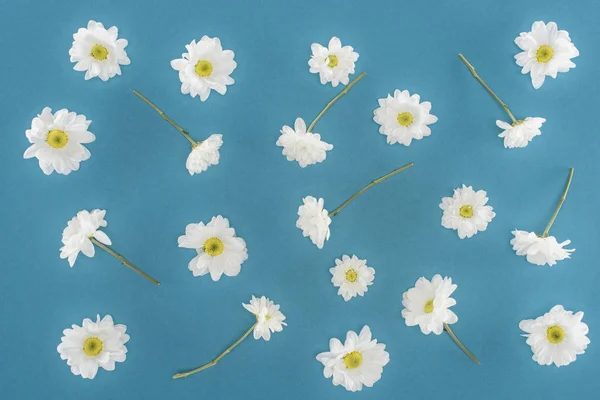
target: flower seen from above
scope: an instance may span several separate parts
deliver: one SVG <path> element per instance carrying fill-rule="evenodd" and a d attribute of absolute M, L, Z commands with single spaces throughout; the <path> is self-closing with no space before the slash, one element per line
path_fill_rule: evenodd
<path fill-rule="evenodd" d="M 331 219 L 328 212 L 324 207 L 324 198 L 317 199 L 312 196 L 308 196 L 303 199 L 303 205 L 298 208 L 298 219 L 295 226 L 302 230 L 303 237 L 309 237 L 314 244 L 320 249 L 323 248 L 325 240 L 328 240 L 330 236 L 330 231 L 329 226 L 331 223 Z"/>
<path fill-rule="evenodd" d="M 207 170 L 209 166 L 218 164 L 220 156 L 219 150 L 223 143 L 222 136 L 221 134 L 213 134 L 204 141 L 199 142 L 194 146 L 192 146 L 192 150 L 189 155 L 186 162 L 186 167 L 191 175 L 198 174 Z"/>
<path fill-rule="evenodd" d="M 353 47 L 349 46 L 342 46 L 340 39 L 336 37 L 331 37 L 327 48 L 317 43 L 311 45 L 312 54 L 311 58 L 308 62 L 311 73 L 318 73 L 322 84 L 331 83 L 333 87 L 337 87 L 340 83 L 347 86 L 349 82 L 349 75 L 355 73 L 355 63 L 359 57 L 358 53 L 354 52 Z"/>
<path fill-rule="evenodd" d="M 487 205 L 488 199 L 486 191 L 480 190 L 474 191 L 472 186 L 467 187 L 463 183 L 462 188 L 455 188 L 453 197 L 446 197 L 442 198 L 442 202 L 439 206 L 443 210 L 442 221 L 442 226 L 449 229 L 457 230 L 460 239 L 470 238 L 480 231 L 486 231 L 488 224 L 496 215 L 491 206 Z"/>
<path fill-rule="evenodd" d="M 541 135 L 540 129 L 542 125 L 547 119 L 535 117 L 528 117 L 524 120 L 520 120 L 512 124 L 498 120 L 496 122 L 497 126 L 504 130 L 498 136 L 504 139 L 504 148 L 521 148 L 526 147 L 535 136 Z"/>
<path fill-rule="evenodd" d="M 107 222 L 104 218 L 106 214 L 105 210 L 96 209 L 91 212 L 84 210 L 78 212 L 68 223 L 62 234 L 62 243 L 60 259 L 68 259 L 69 264 L 72 268 L 80 252 L 89 257 L 93 257 L 95 253 L 94 245 L 91 240 L 92 237 L 104 245 L 112 245 L 110 238 L 104 232 L 98 229 L 107 226 Z"/>
<path fill-rule="evenodd" d="M 286 156 L 288 161 L 297 161 L 300 167 L 304 168 L 307 166 L 322 162 L 326 159 L 326 152 L 333 149 L 333 145 L 327 143 L 321 140 L 320 134 L 311 132 L 307 132 L 305 121 L 301 118 L 297 118 L 293 129 L 285 124 L 281 130 L 281 135 L 276 142 L 277 146 L 283 147 L 282 154 Z"/>
<path fill-rule="evenodd" d="M 341 259 L 335 259 L 336 266 L 329 270 L 332 275 L 331 281 L 335 287 L 338 287 L 338 295 L 342 296 L 346 302 L 352 298 L 357 296 L 364 296 L 364 293 L 368 291 L 368 286 L 372 285 L 374 280 L 375 270 L 366 265 L 366 260 L 359 259 L 354 255 L 350 257 L 344 254 Z"/>
<path fill-rule="evenodd" d="M 249 304 L 243 304 L 244 308 L 256 317 L 256 323 L 254 327 L 254 339 L 264 339 L 265 341 L 269 341 L 271 337 L 271 333 L 280 332 L 283 330 L 283 326 L 287 326 L 286 322 L 282 322 L 287 318 L 279 311 L 280 306 L 273 303 L 273 301 L 263 296 L 259 298 L 252 296 Z"/>

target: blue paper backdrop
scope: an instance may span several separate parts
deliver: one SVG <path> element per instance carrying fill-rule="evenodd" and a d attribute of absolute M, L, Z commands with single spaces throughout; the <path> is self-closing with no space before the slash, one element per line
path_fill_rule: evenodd
<path fill-rule="evenodd" d="M 600 348 L 597 343 L 600 236 L 595 209 L 600 201 L 598 124 L 599 2 L 590 1 L 383 1 L 361 2 L 310 0 L 295 3 L 279 1 L 20 1 L 2 2 L 0 46 L 3 58 L 0 80 L 3 141 L 0 163 L 2 186 L 0 217 L 2 222 L 0 300 L 1 397 L 8 399 L 260 399 L 425 398 L 468 399 L 561 399 L 594 397 L 600 387 Z M 307 69 L 311 42 L 325 43 L 335 34 L 361 54 L 356 69 L 368 73 L 318 124 L 316 130 L 335 146 L 324 163 L 302 169 L 285 159 L 275 144 L 281 127 L 301 115 L 309 122 L 340 89 L 322 85 Z M 70 176 L 44 176 L 36 161 L 21 159 L 28 144 L 24 132 L 44 106 L 86 114 L 98 139 L 88 146 L 93 156 Z M 103 371 L 92 381 L 73 376 L 56 351 L 63 329 L 97 314 L 111 314 L 131 335 L 127 360 L 110 373 Z M 324 378 L 315 354 L 328 349 L 328 340 L 368 324 L 392 357 L 377 385 L 353 396 Z M 177 247 L 177 239 L 188 223 L 208 220 L 219 213 L 227 217 L 248 246 L 249 258 L 238 277 L 213 282 L 208 276 L 194 279 L 186 265 L 195 252 Z M 538 367 L 518 327 L 519 320 L 540 316 L 556 304 L 584 312 L 592 343 L 585 354 L 566 368 Z M 447 336 L 422 335 L 418 328 L 406 327 L 400 315 L 402 293 L 420 277 L 438 273 L 451 276 L 458 285 L 455 332 L 483 363 L 474 365 Z M 512 59 L 518 51 L 512 40 L 536 20 L 555 21 L 570 34 L 581 53 L 575 69 L 535 91 Z M 180 93 L 179 79 L 168 63 L 182 54 L 185 44 L 204 35 L 219 36 L 225 48 L 234 50 L 238 67 L 225 97 L 213 93 L 205 104 Z M 85 81 L 82 73 L 73 71 L 68 54 L 73 34 L 90 19 L 117 26 L 133 63 L 114 79 Z M 58 256 L 62 229 L 78 210 L 105 208 L 114 248 L 164 283 L 156 288 L 100 250 L 92 260 L 81 255 L 73 270 Z M 397 88 L 419 93 L 439 118 L 431 136 L 408 147 L 387 144 L 371 117 L 379 99 Z M 535 267 L 514 254 L 509 244 L 512 229 L 543 230 L 558 200 L 571 166 L 576 167 L 572 190 L 552 230 L 559 240 L 571 239 L 578 252 L 553 268 Z M 497 216 L 486 231 L 466 241 L 440 226 L 440 200 L 462 183 L 487 191 Z M 333 220 L 331 240 L 319 251 L 295 226 L 297 208 L 306 194 L 324 198 L 330 210 L 372 179 L 414 160 L 415 167 L 370 190 Z M 269 296 L 280 304 L 290 326 L 267 342 L 247 340 L 217 366 L 185 380 L 173 381 L 172 374 L 208 362 L 236 339 L 254 322 L 242 305 L 252 294 Z M 494 120 L 508 118 L 456 57 L 462 51 L 517 115 L 547 117 L 542 134 L 525 149 L 504 150 Z M 130 92 L 133 88 L 146 94 L 199 140 L 218 131 L 225 136 L 219 165 L 191 178 L 184 167 L 189 145 L 176 131 Z M 375 283 L 364 297 L 345 303 L 330 282 L 329 267 L 344 253 L 358 255 L 376 269 Z"/>

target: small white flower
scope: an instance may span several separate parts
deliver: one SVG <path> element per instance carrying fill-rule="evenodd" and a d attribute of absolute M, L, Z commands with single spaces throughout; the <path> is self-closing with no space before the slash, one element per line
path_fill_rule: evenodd
<path fill-rule="evenodd" d="M 497 136 L 504 138 L 504 148 L 521 148 L 526 147 L 535 136 L 541 135 L 540 129 L 542 125 L 547 119 L 535 117 L 528 117 L 524 120 L 518 121 L 512 125 L 503 121 L 497 120 L 496 123 L 498 127 L 505 130 Z"/>
<path fill-rule="evenodd" d="M 223 143 L 222 136 L 221 134 L 212 134 L 209 138 L 194 146 L 186 161 L 186 167 L 191 175 L 198 174 L 207 170 L 210 165 L 218 165 L 220 156 L 219 150 Z"/>
<path fill-rule="evenodd" d="M 380 125 L 379 132 L 387 136 L 387 143 L 390 144 L 400 143 L 406 146 L 410 145 L 413 139 L 418 140 L 431 134 L 431 130 L 428 125 L 437 122 L 438 118 L 430 113 L 431 107 L 431 103 L 426 101 L 420 103 L 420 96 L 416 94 L 411 95 L 407 90 L 401 91 L 397 89 L 394 92 L 394 97 L 388 94 L 387 98 L 382 98 L 378 100 L 380 107 L 375 110 L 373 120 Z"/>
<path fill-rule="evenodd" d="M 182 53 L 182 58 L 171 60 L 171 67 L 179 72 L 179 78 L 181 82 L 181 93 L 188 94 L 193 98 L 199 95 L 201 101 L 207 100 L 212 89 L 222 95 L 226 94 L 227 89 L 227 85 L 232 85 L 235 81 L 230 75 L 238 65 L 234 60 L 234 52 L 230 50 L 223 50 L 221 43 L 219 38 L 211 38 L 204 35 L 198 43 L 194 40 L 188 45 L 186 45 L 187 53 Z"/>
<path fill-rule="evenodd" d="M 385 345 L 372 338 L 370 328 L 365 325 L 358 336 L 354 331 L 348 331 L 344 345 L 338 338 L 332 338 L 329 343 L 330 351 L 317 354 L 316 359 L 324 365 L 324 378 L 332 378 L 333 386 L 343 385 L 349 392 L 361 391 L 363 386 L 372 387 L 381 377 L 384 366 L 388 364 L 390 358 Z"/>
<path fill-rule="evenodd" d="M 576 249 L 563 249 L 563 247 L 569 245 L 571 241 L 567 240 L 559 244 L 554 236 L 540 237 L 533 232 L 514 230 L 513 232 L 514 238 L 509 241 L 518 256 L 526 256 L 527 262 L 541 266 L 546 265 L 553 266 L 559 261 L 569 258 L 571 253 Z"/>
<path fill-rule="evenodd" d="M 81 252 L 88 257 L 93 257 L 95 253 L 95 249 L 93 244 L 90 239 L 93 238 L 106 245 L 111 245 L 112 243 L 108 236 L 104 232 L 99 230 L 100 227 L 107 227 L 107 222 L 104 218 L 107 211 L 96 209 L 91 212 L 84 210 L 78 212 L 76 216 L 70 220 L 62 235 L 62 244 L 60 258 L 63 259 L 67 258 L 70 266 L 73 267 L 78 255 Z"/>
<path fill-rule="evenodd" d="M 220 216 L 212 217 L 210 222 L 206 225 L 202 222 L 195 224 L 190 224 L 186 226 L 185 235 L 178 237 L 178 246 L 184 248 L 195 249 L 198 255 L 191 260 L 188 267 L 194 276 L 203 276 L 209 272 L 213 281 L 218 281 L 224 273 L 227 276 L 237 276 L 241 270 L 241 264 L 248 259 L 246 243 L 242 238 L 236 237 L 234 229 L 230 227 L 228 219 Z"/>
<path fill-rule="evenodd" d="M 83 320 L 82 326 L 72 325 L 72 329 L 64 329 L 60 344 L 56 347 L 62 360 L 66 360 L 74 375 L 81 375 L 82 378 L 92 379 L 96 376 L 99 366 L 107 371 L 114 371 L 116 362 L 125 362 L 127 350 L 126 344 L 130 338 L 126 333 L 127 326 L 119 324 L 115 325 L 111 316 L 107 315 L 101 319 L 98 314 L 96 323 L 87 318 Z"/>
<path fill-rule="evenodd" d="M 423 277 L 419 278 L 416 282 L 414 287 L 403 293 L 403 299 L 402 304 L 405 308 L 401 312 L 407 326 L 414 326 L 419 325 L 422 332 L 427 335 L 432 332 L 438 336 L 443 332 L 444 328 L 443 324 L 455 324 L 458 320 L 457 315 L 448 308 L 455 305 L 456 301 L 449 296 L 456 290 L 457 285 L 452 283 L 452 279 L 448 277 L 442 278 L 438 273 L 432 277 L 431 282 Z"/>
<path fill-rule="evenodd" d="M 26 130 L 26 137 L 32 145 L 26 150 L 23 156 L 26 159 L 36 157 L 43 172 L 48 176 L 54 171 L 60 174 L 67 175 L 72 171 L 78 171 L 81 162 L 90 158 L 91 154 L 87 148 L 82 145 L 95 141 L 95 136 L 87 130 L 92 121 L 87 120 L 85 115 L 70 112 L 66 109 L 62 109 L 53 114 L 51 108 L 45 107 L 42 112 L 32 120 L 31 129 Z"/>
<path fill-rule="evenodd" d="M 531 346 L 533 354 L 532 359 L 540 365 L 550 365 L 554 363 L 557 367 L 565 366 L 576 360 L 577 356 L 585 353 L 585 350 L 590 341 L 586 336 L 589 330 L 587 324 L 583 323 L 582 320 L 584 313 L 580 311 L 574 314 L 572 311 L 566 311 L 562 305 L 556 305 L 546 314 L 533 320 L 524 320 L 519 323 L 519 328 L 527 334 L 521 335 L 528 338 L 526 343 Z"/>
<path fill-rule="evenodd" d="M 567 72 L 571 68 L 577 67 L 570 59 L 579 56 L 579 51 L 571 41 L 568 31 L 558 30 L 556 22 L 550 22 L 546 24 L 542 21 L 537 21 L 532 24 L 531 32 L 522 32 L 515 40 L 515 42 L 523 52 L 519 53 L 514 57 L 517 64 L 522 67 L 522 74 L 530 73 L 533 86 L 536 90 L 543 85 L 546 75 L 556 79 L 558 72 Z"/>
<path fill-rule="evenodd" d="M 321 140 L 320 134 L 306 131 L 306 124 L 302 118 L 297 118 L 295 121 L 294 129 L 286 125 L 281 129 L 281 134 L 276 143 L 277 146 L 283 147 L 282 154 L 286 156 L 288 161 L 297 161 L 299 165 L 303 168 L 307 166 L 322 162 L 326 159 L 326 151 L 332 150 L 333 146 Z"/>
<path fill-rule="evenodd" d="M 331 82 L 333 87 L 337 87 L 339 83 L 346 85 L 349 83 L 349 75 L 355 73 L 355 63 L 360 55 L 353 51 L 353 47 L 349 46 L 342 46 L 340 39 L 336 37 L 331 37 L 327 48 L 317 43 L 311 44 L 312 55 L 308 63 L 310 67 L 309 71 L 312 73 L 318 73 L 320 77 L 320 83 L 325 84 Z"/>
<path fill-rule="evenodd" d="M 74 40 L 71 48 L 69 51 L 70 57 L 70 61 L 76 63 L 73 69 L 77 71 L 86 71 L 85 81 L 98 76 L 102 81 L 106 81 L 116 75 L 121 75 L 121 70 L 120 65 L 129 65 L 130 61 L 125 50 L 128 44 L 126 39 L 118 39 L 118 29 L 114 26 L 106 30 L 102 23 L 90 20 L 86 28 L 81 28 L 73 36 Z"/>
<path fill-rule="evenodd" d="M 339 287 L 338 291 L 338 295 L 340 295 L 347 301 L 356 296 L 364 296 L 364 293 L 368 291 L 368 286 L 372 285 L 374 278 L 375 270 L 366 265 L 366 260 L 358 259 L 354 254 L 351 258 L 347 255 L 343 255 L 342 260 L 338 259 L 335 260 L 336 266 L 328 271 L 333 275 L 331 280 L 335 287 Z"/>
<path fill-rule="evenodd" d="M 488 199 L 486 191 L 480 190 L 475 192 L 471 186 L 467 187 L 463 183 L 462 188 L 455 189 L 453 197 L 446 197 L 442 198 L 442 202 L 439 206 L 443 211 L 442 222 L 442 226 L 449 229 L 458 230 L 459 239 L 470 238 L 479 231 L 485 231 L 489 222 L 496 216 L 492 207 L 487 205 Z"/>
<path fill-rule="evenodd" d="M 296 226 L 301 229 L 304 237 L 310 237 L 311 241 L 320 249 L 323 249 L 324 241 L 329 239 L 330 235 L 329 225 L 331 224 L 331 219 L 327 210 L 323 208 L 324 206 L 324 201 L 323 197 L 318 200 L 312 196 L 303 197 L 303 205 L 298 208 L 298 215 L 299 217 L 296 223 Z"/>
<path fill-rule="evenodd" d="M 259 298 L 252 296 L 249 304 L 242 304 L 245 309 L 255 315 L 257 322 L 253 332 L 254 338 L 257 340 L 262 338 L 266 341 L 270 340 L 272 332 L 282 332 L 283 327 L 288 325 L 283 321 L 287 318 L 279 311 L 280 306 L 275 304 L 272 300 L 263 296 Z"/>

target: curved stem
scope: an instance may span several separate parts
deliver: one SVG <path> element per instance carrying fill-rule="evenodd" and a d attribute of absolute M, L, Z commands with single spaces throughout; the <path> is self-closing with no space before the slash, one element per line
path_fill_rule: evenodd
<path fill-rule="evenodd" d="M 331 106 L 343 96 L 361 79 L 367 74 L 363 72 L 359 75 L 344 88 L 337 96 L 332 99 L 310 124 L 306 132 L 312 132 L 313 128 L 317 122 L 328 110 Z"/>
<path fill-rule="evenodd" d="M 174 121 L 148 99 L 143 95 L 136 90 L 133 90 L 133 93 L 145 102 L 157 112 L 164 119 L 174 127 L 195 147 L 196 143 L 190 136 L 189 133 L 182 128 Z"/>
<path fill-rule="evenodd" d="M 550 228 L 551 228 L 564 202 L 568 193 L 574 172 L 574 168 L 570 168 L 568 179 L 564 190 L 557 207 L 550 220 L 546 228 L 543 233 L 542 237 L 548 237 Z"/>
<path fill-rule="evenodd" d="M 226 355 L 230 352 L 244 340 L 248 337 L 255 327 L 257 322 L 250 327 L 250 329 L 232 345 L 228 348 L 216 358 L 210 362 L 195 369 L 191 370 L 187 372 L 175 374 L 172 379 L 184 378 L 201 371 L 214 366 Z"/>
<path fill-rule="evenodd" d="M 450 336 L 454 341 L 469 358 L 473 361 L 478 364 L 480 364 L 479 360 L 461 343 L 453 332 L 450 328 L 448 324 L 444 323 L 444 328 L 448 333 Z"/>
<path fill-rule="evenodd" d="M 160 282 L 150 276 L 132 264 L 122 256 L 116 252 L 93 237 L 90 238 L 91 242 L 106 251 L 113 256 L 121 261 L 122 265 L 123 264 L 144 277 L 159 287 Z"/>
<path fill-rule="evenodd" d="M 472 74 L 481 84 L 498 102 L 503 108 L 511 119 L 513 123 L 519 122 L 517 120 L 509 109 L 507 105 L 497 96 L 485 82 L 476 72 L 474 68 L 466 59 L 463 55 L 459 53 L 458 56 L 469 69 Z"/>
<path fill-rule="evenodd" d="M 410 163 L 393 171 L 379 178 L 374 180 L 369 184 L 357 192 L 348 199 L 332 212 L 329 213 L 329 217 L 335 216 L 345 207 L 357 197 L 372 187 L 380 183 L 394 175 L 412 167 L 415 163 Z"/>

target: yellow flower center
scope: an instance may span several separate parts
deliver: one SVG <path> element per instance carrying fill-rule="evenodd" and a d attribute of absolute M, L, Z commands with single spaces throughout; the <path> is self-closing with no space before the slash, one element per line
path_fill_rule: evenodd
<path fill-rule="evenodd" d="M 204 244 L 203 248 L 204 252 L 210 255 L 211 256 L 219 256 L 224 250 L 224 246 L 223 242 L 219 239 L 215 237 L 211 238 L 209 238 Z"/>
<path fill-rule="evenodd" d="M 360 367 L 363 361 L 362 353 L 358 351 L 354 351 L 347 354 L 343 357 L 343 361 L 347 369 L 354 369 Z"/>
<path fill-rule="evenodd" d="M 330 68 L 333 68 L 337 66 L 339 61 L 338 62 L 338 57 L 334 55 L 330 55 L 328 56 L 329 60 L 328 65 Z"/>
<path fill-rule="evenodd" d="M 97 44 L 92 47 L 91 54 L 92 57 L 99 61 L 103 61 L 106 60 L 109 53 L 107 48 L 105 46 L 98 44 Z"/>
<path fill-rule="evenodd" d="M 561 343 L 564 339 L 565 337 L 565 333 L 563 328 L 557 325 L 553 325 L 555 326 L 548 327 L 547 330 L 547 335 L 546 335 L 549 342 L 553 344 L 557 344 Z"/>
<path fill-rule="evenodd" d="M 413 115 L 409 112 L 404 112 L 397 115 L 397 120 L 399 124 L 405 127 L 406 127 L 410 126 L 413 122 Z"/>
<path fill-rule="evenodd" d="M 96 337 L 88 337 L 83 344 L 83 350 L 86 355 L 89 356 L 93 357 L 98 355 L 103 349 L 103 341 Z"/>
<path fill-rule="evenodd" d="M 203 77 L 207 77 L 211 75 L 213 71 L 213 66 L 211 62 L 207 60 L 201 60 L 196 63 L 195 67 L 195 71 L 198 76 Z"/>
<path fill-rule="evenodd" d="M 358 275 L 356 271 L 352 269 L 350 269 L 345 273 L 346 280 L 352 283 L 356 282 Z"/>
<path fill-rule="evenodd" d="M 462 218 L 472 218 L 473 214 L 473 209 L 471 205 L 464 205 L 460 208 L 459 212 Z"/>
<path fill-rule="evenodd" d="M 552 59 L 554 52 L 553 48 L 547 45 L 541 45 L 536 52 L 536 58 L 539 63 L 546 63 Z"/>
<path fill-rule="evenodd" d="M 68 141 L 68 135 L 64 131 L 55 129 L 49 132 L 46 140 L 48 144 L 52 147 L 56 149 L 60 149 L 66 146 Z"/>
<path fill-rule="evenodd" d="M 424 312 L 428 314 L 432 312 L 434 308 L 433 302 L 435 301 L 432 299 L 428 301 L 427 301 L 424 306 Z"/>

